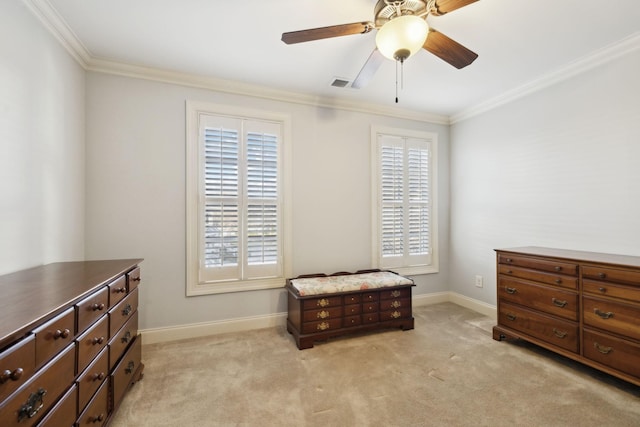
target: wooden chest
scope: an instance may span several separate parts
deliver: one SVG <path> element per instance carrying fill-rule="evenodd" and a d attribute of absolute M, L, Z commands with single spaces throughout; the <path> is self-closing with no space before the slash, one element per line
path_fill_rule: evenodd
<path fill-rule="evenodd" d="M 314 342 L 346 334 L 362 331 L 389 328 L 400 328 L 405 330 L 414 329 L 414 320 L 412 316 L 411 289 L 414 285 L 411 280 L 390 272 L 382 272 L 381 270 L 364 270 L 353 273 L 336 273 L 328 276 L 323 274 L 300 276 L 294 279 L 288 279 L 285 287 L 288 291 L 288 310 L 287 329 L 294 337 L 299 349 L 312 348 Z M 310 295 L 296 287 L 297 279 L 317 279 L 317 284 Z M 338 284 L 357 277 L 364 277 L 362 289 L 352 290 L 352 286 L 343 288 Z M 367 275 L 376 273 L 385 273 L 387 276 L 377 283 L 366 280 Z"/>

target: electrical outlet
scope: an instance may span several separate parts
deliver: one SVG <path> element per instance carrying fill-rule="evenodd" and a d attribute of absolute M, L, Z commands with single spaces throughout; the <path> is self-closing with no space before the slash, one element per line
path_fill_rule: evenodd
<path fill-rule="evenodd" d="M 483 277 L 480 275 L 476 275 L 475 278 L 475 286 L 479 288 L 482 288 L 483 286 Z"/>

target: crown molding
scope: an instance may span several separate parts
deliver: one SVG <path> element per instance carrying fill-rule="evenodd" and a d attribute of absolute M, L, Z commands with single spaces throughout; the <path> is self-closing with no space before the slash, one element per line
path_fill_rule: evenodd
<path fill-rule="evenodd" d="M 473 117 L 489 111 L 501 106 L 512 102 L 518 99 L 569 79 L 597 67 L 610 62 L 618 58 L 626 55 L 640 48 L 640 32 L 636 32 L 630 36 L 610 45 L 604 47 L 553 72 L 547 74 L 540 78 L 523 85 L 484 102 L 462 111 L 450 117 L 450 123 L 453 124 Z"/>

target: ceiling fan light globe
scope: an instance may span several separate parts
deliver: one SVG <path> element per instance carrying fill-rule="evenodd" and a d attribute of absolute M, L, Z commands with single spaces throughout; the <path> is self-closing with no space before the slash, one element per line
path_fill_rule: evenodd
<path fill-rule="evenodd" d="M 392 60 L 401 60 L 403 61 L 414 54 L 422 48 L 428 35 L 429 29 L 427 22 L 422 18 L 412 15 L 405 15 L 393 19 L 385 23 L 378 31 L 376 37 L 376 45 L 379 51 L 386 57 Z M 401 56 L 398 51 L 403 51 Z M 405 51 L 409 52 L 408 56 Z"/>

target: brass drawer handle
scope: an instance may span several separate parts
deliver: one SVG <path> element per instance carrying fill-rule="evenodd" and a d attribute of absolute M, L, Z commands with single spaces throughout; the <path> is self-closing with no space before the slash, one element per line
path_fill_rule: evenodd
<path fill-rule="evenodd" d="M 594 342 L 594 346 L 600 353 L 605 354 L 609 354 L 613 349 L 612 347 L 608 347 L 602 346 L 596 342 Z"/>
<path fill-rule="evenodd" d="M 401 294 L 402 293 L 398 290 L 396 290 L 391 292 L 391 297 L 396 298 L 400 296 Z"/>
<path fill-rule="evenodd" d="M 555 328 L 553 328 L 553 334 L 560 338 L 564 338 L 566 337 L 568 333 L 565 331 L 561 331 Z"/>
<path fill-rule="evenodd" d="M 595 308 L 594 311 L 594 313 L 603 319 L 608 319 L 613 317 L 615 313 L 611 312 L 606 312 L 606 313 L 601 311 L 597 308 Z"/>
<path fill-rule="evenodd" d="M 37 392 L 31 393 L 26 403 L 19 408 L 18 415 L 18 421 L 20 422 L 27 418 L 33 418 L 40 410 L 44 405 L 44 399 L 43 399 L 47 392 L 44 388 L 39 388 Z"/>
<path fill-rule="evenodd" d="M 317 314 L 317 318 L 322 319 L 328 318 L 330 315 L 331 314 L 327 311 L 321 310 L 323 311 L 318 312 Z"/>
<path fill-rule="evenodd" d="M 329 305 L 330 304 L 328 299 L 323 298 L 323 299 L 318 300 L 317 305 L 318 306 L 323 308 Z"/>
<path fill-rule="evenodd" d="M 514 294 L 517 293 L 517 289 L 515 288 L 505 287 L 505 291 L 510 294 Z"/>
<path fill-rule="evenodd" d="M 565 300 L 559 300 L 555 298 L 552 298 L 552 304 L 558 307 L 563 308 L 569 303 Z"/>
<path fill-rule="evenodd" d="M 328 329 L 330 328 L 330 324 L 326 322 L 321 322 L 321 323 L 317 325 L 317 330 L 323 331 Z"/>
<path fill-rule="evenodd" d="M 22 368 L 18 368 L 12 371 L 8 370 L 3 371 L 0 375 L 0 385 L 10 380 L 13 381 L 17 381 L 20 379 L 24 372 Z"/>
<path fill-rule="evenodd" d="M 393 317 L 395 319 L 399 318 L 403 314 L 399 313 L 401 312 L 395 311 L 391 313 L 391 317 Z"/>
<path fill-rule="evenodd" d="M 391 305 L 392 308 L 397 308 L 401 307 L 402 303 L 399 301 L 396 300 L 392 302 Z"/>
<path fill-rule="evenodd" d="M 53 335 L 54 340 L 56 340 L 60 338 L 66 339 L 70 335 L 70 331 L 69 329 L 59 330 L 59 329 L 55 331 Z"/>
<path fill-rule="evenodd" d="M 514 314 L 509 313 L 507 314 L 506 315 L 507 319 L 513 321 L 515 321 L 517 318 L 518 317 Z"/>

